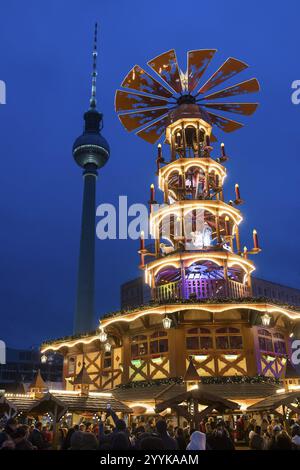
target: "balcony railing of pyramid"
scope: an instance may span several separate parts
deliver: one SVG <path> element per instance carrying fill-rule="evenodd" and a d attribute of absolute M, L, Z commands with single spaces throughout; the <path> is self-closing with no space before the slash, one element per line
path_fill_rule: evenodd
<path fill-rule="evenodd" d="M 203 279 L 186 279 L 183 284 L 181 280 L 164 284 L 154 288 L 154 299 L 157 301 L 175 300 L 182 299 L 192 299 L 192 298 L 201 300 L 215 298 L 234 298 L 249 297 L 251 294 L 250 290 L 248 286 L 236 281 L 220 279 L 219 280 L 211 279 Z"/>

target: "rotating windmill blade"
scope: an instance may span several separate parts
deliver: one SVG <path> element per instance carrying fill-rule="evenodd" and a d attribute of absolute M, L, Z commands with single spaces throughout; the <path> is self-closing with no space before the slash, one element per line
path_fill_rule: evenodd
<path fill-rule="evenodd" d="M 190 104 L 197 105 L 205 120 L 226 132 L 232 132 L 242 127 L 243 124 L 227 117 L 211 112 L 215 110 L 223 112 L 247 116 L 253 114 L 259 103 L 215 101 L 246 94 L 258 92 L 260 87 L 255 77 L 220 90 L 210 92 L 249 67 L 247 64 L 230 56 L 199 88 L 199 84 L 216 52 L 215 49 L 192 50 L 187 53 L 187 67 L 184 73 L 179 67 L 175 50 L 172 49 L 150 60 L 147 64 L 158 77 L 154 78 L 137 64 L 133 67 L 122 82 L 123 90 L 116 90 L 115 101 L 115 109 L 122 124 L 128 132 L 135 131 L 137 135 L 153 145 L 161 136 L 170 122 L 170 115 L 172 111 L 184 104 Z M 212 141 L 216 140 L 215 136 L 212 136 Z"/>

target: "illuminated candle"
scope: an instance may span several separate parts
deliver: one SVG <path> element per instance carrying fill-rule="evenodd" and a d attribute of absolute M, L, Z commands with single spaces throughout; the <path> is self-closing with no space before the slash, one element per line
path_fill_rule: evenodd
<path fill-rule="evenodd" d="M 160 163 L 164 162 L 163 161 L 162 155 L 162 151 L 161 144 L 158 144 L 158 148 L 157 146 L 158 152 L 156 161 L 157 167 L 157 173 L 159 172 L 160 168 Z"/>
<path fill-rule="evenodd" d="M 245 245 L 243 249 L 244 255 L 244 256 L 247 260 L 248 251 L 246 246 Z"/>
<path fill-rule="evenodd" d="M 158 159 L 161 159 L 162 155 L 162 147 L 160 143 L 159 142 L 157 149 L 158 147 Z"/>
<path fill-rule="evenodd" d="M 225 231 L 226 235 L 229 235 L 230 228 L 229 227 L 229 217 L 227 216 L 225 216 Z"/>
<path fill-rule="evenodd" d="M 154 184 L 151 184 L 150 189 L 150 201 L 153 202 L 154 202 L 154 197 L 155 193 L 154 190 L 155 192 L 154 188 Z"/>
<path fill-rule="evenodd" d="M 141 231 L 140 236 L 140 250 L 144 250 L 145 248 L 145 244 L 144 233 L 145 232 Z"/>
<path fill-rule="evenodd" d="M 235 184 L 235 189 L 236 199 L 239 200 L 241 199 L 240 195 L 240 191 L 239 186 L 238 184 Z"/>
<path fill-rule="evenodd" d="M 259 248 L 258 239 L 257 231 L 254 228 L 253 233 L 253 238 L 254 248 L 257 249 Z"/>
<path fill-rule="evenodd" d="M 223 143 L 221 143 L 221 151 L 222 157 L 225 157 L 226 156 L 225 151 L 225 144 Z"/>

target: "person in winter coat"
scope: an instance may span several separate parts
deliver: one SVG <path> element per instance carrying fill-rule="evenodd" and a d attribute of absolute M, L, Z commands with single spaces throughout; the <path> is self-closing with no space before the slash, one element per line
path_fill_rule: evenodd
<path fill-rule="evenodd" d="M 192 435 L 191 436 L 191 440 L 186 449 L 187 450 L 195 450 L 199 451 L 200 450 L 206 450 L 206 435 L 203 433 L 199 431 L 194 431 Z"/>

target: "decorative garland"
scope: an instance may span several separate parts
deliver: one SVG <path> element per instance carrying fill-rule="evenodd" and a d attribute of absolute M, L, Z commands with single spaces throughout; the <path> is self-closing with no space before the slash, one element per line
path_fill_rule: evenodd
<path fill-rule="evenodd" d="M 266 383 L 276 385 L 280 385 L 280 380 L 275 378 L 263 376 L 264 375 L 258 375 L 254 376 L 232 376 L 222 377 L 218 376 L 208 377 L 200 377 L 200 383 L 205 384 L 240 384 L 247 383 L 251 384 Z M 124 390 L 129 389 L 145 388 L 159 386 L 164 385 L 181 384 L 185 383 L 182 377 L 171 377 L 173 378 L 160 379 L 145 381 L 130 382 L 126 384 L 120 384 L 115 388 Z"/>
<path fill-rule="evenodd" d="M 110 312 L 102 316 L 101 318 L 109 318 L 116 317 L 139 311 L 146 310 L 150 307 L 157 307 L 162 305 L 175 304 L 205 304 L 218 304 L 257 303 L 269 303 L 273 304 L 296 311 L 300 311 L 300 307 L 283 303 L 277 300 L 265 297 L 248 297 L 230 298 L 226 297 L 222 298 L 194 299 L 172 299 L 164 300 L 159 302 L 151 300 L 148 304 L 143 304 L 135 308 Z M 92 330 L 94 331 L 79 334 L 66 336 L 52 340 L 47 340 L 42 343 L 42 346 L 50 345 L 57 342 L 64 341 L 73 340 L 90 336 L 97 334 L 97 330 Z"/>

